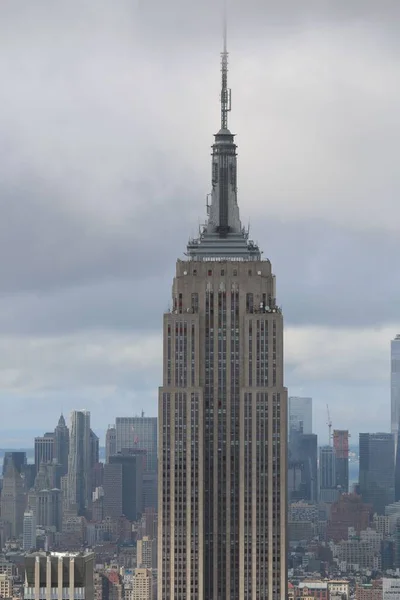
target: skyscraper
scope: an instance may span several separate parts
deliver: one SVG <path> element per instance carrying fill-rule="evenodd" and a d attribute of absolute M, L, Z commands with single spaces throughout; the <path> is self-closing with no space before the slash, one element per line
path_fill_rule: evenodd
<path fill-rule="evenodd" d="M 349 483 L 349 434 L 348 430 L 335 430 L 333 432 L 333 444 L 335 451 L 335 462 L 336 484 L 342 493 L 348 493 Z"/>
<path fill-rule="evenodd" d="M 71 415 L 71 422 L 69 452 L 68 467 L 68 506 L 69 510 L 75 510 L 79 515 L 83 515 L 88 508 L 91 498 L 91 466 L 92 450 L 90 432 L 90 412 L 82 410 L 80 411 L 73 411 Z"/>
<path fill-rule="evenodd" d="M 61 465 L 61 475 L 63 476 L 67 473 L 68 469 L 69 440 L 69 430 L 65 422 L 64 416 L 61 414 L 56 428 L 54 434 L 54 447 L 55 458 L 57 463 Z"/>
<path fill-rule="evenodd" d="M 372 504 L 374 511 L 380 514 L 384 514 L 384 507 L 394 502 L 395 493 L 394 466 L 394 439 L 392 434 L 388 433 L 359 433 L 359 454 L 360 458 L 359 475 L 360 492 L 364 502 Z"/>
<path fill-rule="evenodd" d="M 55 453 L 55 437 L 54 433 L 46 433 L 41 437 L 35 437 L 34 444 L 35 462 L 36 472 L 38 472 L 40 467 L 41 463 L 52 463 Z"/>
<path fill-rule="evenodd" d="M 116 518 L 125 515 L 130 521 L 136 521 L 141 515 L 143 508 L 143 457 L 140 453 L 136 454 L 132 454 L 127 451 L 126 452 L 111 456 L 108 463 L 104 466 L 104 515 Z"/>
<path fill-rule="evenodd" d="M 300 397 L 292 396 L 288 398 L 289 414 L 289 432 L 293 429 L 297 431 L 300 431 L 305 434 L 312 434 L 312 397 Z"/>
<path fill-rule="evenodd" d="M 110 462 L 109 461 L 109 457 L 117 453 L 116 446 L 116 429 L 114 425 L 109 425 L 106 433 L 105 444 L 105 455 L 106 463 Z"/>
<path fill-rule="evenodd" d="M 43 489 L 36 494 L 36 519 L 37 525 L 49 528 L 54 527 L 56 531 L 60 531 L 62 523 L 62 504 L 61 489 Z"/>
<path fill-rule="evenodd" d="M 225 45 L 222 57 L 221 128 L 216 135 L 212 151 L 212 189 L 207 221 L 198 238 L 189 242 L 185 259 L 177 262 L 172 292 L 173 308 L 164 317 L 164 357 L 163 380 L 159 398 L 159 483 L 158 596 L 161 600 L 205 599 L 242 600 L 256 598 L 282 599 L 286 597 L 286 532 L 287 392 L 283 385 L 283 317 L 276 301 L 275 282 L 270 261 L 261 259 L 261 252 L 241 224 L 237 202 L 236 145 L 228 126 L 231 96 L 227 84 L 228 56 Z"/>
<path fill-rule="evenodd" d="M 335 451 L 334 447 L 328 445 L 320 447 L 319 452 L 319 498 L 320 502 L 332 503 L 337 500 L 339 493 L 337 490 L 336 477 L 336 470 Z"/>
<path fill-rule="evenodd" d="M 23 480 L 21 475 L 18 471 L 13 461 L 9 460 L 3 480 L 3 484 L 1 496 L 1 516 L 2 520 L 10 524 L 11 536 L 15 538 L 22 534 L 24 513 L 26 505 L 26 497 Z"/>
<path fill-rule="evenodd" d="M 125 449 L 140 449 L 146 451 L 145 472 L 157 472 L 157 417 L 146 417 L 143 415 L 134 417 L 120 417 L 116 418 L 116 453 L 120 453 Z"/>
<path fill-rule="evenodd" d="M 301 478 L 299 486 L 291 500 L 297 500 L 302 499 L 314 503 L 318 502 L 318 442 L 316 434 L 305 434 L 297 432 L 293 439 L 292 450 L 292 454 L 289 465 L 291 471 L 295 468 L 299 469 Z"/>
<path fill-rule="evenodd" d="M 10 464 L 14 465 L 15 468 L 19 474 L 23 474 L 24 468 L 27 464 L 27 459 L 26 452 L 20 451 L 11 451 L 5 453 L 3 461 L 3 468 L 2 473 L 4 478 L 7 471 L 7 469 Z"/>
<path fill-rule="evenodd" d="M 29 552 L 36 549 L 36 520 L 35 515 L 33 510 L 28 509 L 24 512 L 23 523 L 23 551 Z"/>
<path fill-rule="evenodd" d="M 391 341 L 391 431 L 395 436 L 399 428 L 400 414 L 400 333 Z M 395 445 L 397 442 L 397 438 L 395 438 Z"/>
<path fill-rule="evenodd" d="M 335 454 L 333 446 L 322 446 L 319 450 L 319 462 L 320 484 L 320 489 L 327 489 L 336 488 L 335 458 Z"/>

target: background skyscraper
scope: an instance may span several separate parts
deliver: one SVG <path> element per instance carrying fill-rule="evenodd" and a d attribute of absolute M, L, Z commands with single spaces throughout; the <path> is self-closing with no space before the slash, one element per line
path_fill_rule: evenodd
<path fill-rule="evenodd" d="M 306 397 L 290 396 L 288 400 L 289 422 L 289 436 L 291 431 L 291 430 L 300 431 L 305 434 L 312 434 L 312 397 Z"/>
<path fill-rule="evenodd" d="M 297 476 L 298 480 L 296 486 L 291 485 L 291 489 L 295 492 L 290 500 L 303 500 L 314 503 L 318 502 L 318 440 L 316 434 L 305 434 L 292 430 L 292 435 L 290 448 L 289 477 L 293 477 L 293 470 L 297 471 Z"/>
<path fill-rule="evenodd" d="M 69 430 L 65 422 L 64 416 L 61 414 L 56 428 L 54 434 L 54 442 L 55 448 L 54 452 L 55 458 L 58 464 L 61 465 L 61 475 L 63 476 L 67 473 L 68 469 L 69 441 Z"/>
<path fill-rule="evenodd" d="M 136 521 L 140 516 L 143 510 L 143 465 L 144 467 L 143 455 L 138 451 L 135 455 L 127 450 L 122 453 L 109 457 L 109 461 L 104 468 L 104 515 L 117 518 L 123 515 L 132 521 Z"/>
<path fill-rule="evenodd" d="M 374 511 L 380 514 L 384 514 L 384 507 L 394 502 L 395 494 L 394 465 L 394 436 L 390 433 L 360 433 L 359 438 L 359 454 L 360 458 L 359 469 L 359 478 L 360 492 L 364 502 L 372 504 Z"/>
<path fill-rule="evenodd" d="M 23 523 L 23 551 L 29 552 L 36 549 L 36 520 L 34 511 L 30 509 L 24 512 Z"/>
<path fill-rule="evenodd" d="M 23 530 L 23 521 L 26 504 L 26 494 L 22 477 L 18 471 L 13 461 L 9 460 L 3 480 L 3 485 L 1 495 L 1 516 L 2 520 L 10 524 L 11 537 L 16 538 L 22 534 Z"/>
<path fill-rule="evenodd" d="M 320 502 L 333 503 L 339 494 L 337 490 L 336 479 L 336 470 L 335 451 L 334 447 L 328 445 L 320 447 L 319 452 L 319 498 Z"/>
<path fill-rule="evenodd" d="M 55 436 L 53 432 L 49 433 L 45 433 L 44 436 L 35 438 L 34 443 L 35 463 L 36 471 L 38 473 L 41 463 L 48 463 L 52 462 L 55 455 Z"/>
<path fill-rule="evenodd" d="M 335 430 L 333 432 L 333 444 L 335 451 L 335 462 L 336 484 L 341 493 L 348 493 L 349 487 L 349 434 L 348 430 Z"/>
<path fill-rule="evenodd" d="M 189 241 L 186 261 L 178 260 L 172 291 L 173 309 L 164 316 L 164 355 L 163 386 L 160 390 L 159 408 L 160 466 L 158 595 L 160 599 L 198 599 L 249 600 L 257 597 L 275 600 L 286 598 L 286 544 L 287 392 L 283 385 L 283 317 L 276 301 L 275 280 L 269 260 L 261 260 L 260 250 L 248 237 L 240 222 L 237 200 L 236 147 L 232 133 L 228 129 L 227 116 L 230 109 L 230 92 L 227 86 L 227 55 L 226 46 L 222 57 L 221 128 L 215 137 L 212 156 L 212 192 L 207 221 L 198 239 Z"/>
<path fill-rule="evenodd" d="M 24 468 L 27 464 L 27 459 L 26 452 L 20 451 L 10 451 L 5 453 L 3 463 L 3 468 L 2 472 L 4 477 L 7 471 L 8 466 L 11 464 L 14 466 L 19 474 L 23 473 Z"/>
<path fill-rule="evenodd" d="M 132 417 L 120 417 L 116 418 L 116 452 L 118 453 L 125 449 L 142 449 L 146 451 L 145 472 L 157 472 L 157 417 L 146 417 L 143 415 Z"/>
<path fill-rule="evenodd" d="M 396 435 L 399 427 L 400 413 L 400 333 L 391 341 L 391 432 Z M 395 439 L 395 444 L 397 443 L 397 439 Z"/>
<path fill-rule="evenodd" d="M 73 411 L 71 415 L 71 422 L 69 452 L 68 469 L 68 506 L 69 510 L 75 510 L 79 515 L 83 515 L 89 506 L 91 498 L 91 468 L 92 450 L 90 430 L 90 412 L 82 410 L 80 411 Z"/>
<path fill-rule="evenodd" d="M 107 464 L 109 461 L 109 457 L 117 453 L 116 444 L 116 429 L 115 425 L 109 425 L 106 433 L 105 444 L 105 459 Z"/>
<path fill-rule="evenodd" d="M 319 462 L 320 484 L 320 489 L 331 489 L 336 487 L 335 459 L 335 454 L 333 446 L 322 446 L 319 450 Z"/>

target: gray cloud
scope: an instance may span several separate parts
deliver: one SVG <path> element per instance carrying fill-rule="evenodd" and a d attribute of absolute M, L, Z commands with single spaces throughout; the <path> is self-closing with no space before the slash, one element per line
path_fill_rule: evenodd
<path fill-rule="evenodd" d="M 96 414 L 99 429 L 132 397 L 132 410 L 140 410 L 143 397 L 154 413 L 160 376 L 159 355 L 154 351 L 145 370 L 120 357 L 121 346 L 134 353 L 160 332 L 162 313 L 168 306 L 175 261 L 203 217 L 205 197 L 209 187 L 209 147 L 218 124 L 220 21 L 215 2 L 153 1 L 27 3 L 4 1 L 0 8 L 0 156 L 0 338 L 0 402 L 14 397 L 13 409 L 24 411 L 26 425 L 37 408 L 64 405 L 68 410 L 84 401 Z M 369 365 L 384 360 L 382 340 L 368 357 L 354 346 L 355 363 L 328 370 L 311 354 L 315 369 L 306 370 L 301 354 L 307 350 L 307 337 L 318 327 L 327 348 L 326 363 L 335 364 L 335 353 L 342 352 L 340 345 L 329 349 L 330 331 L 339 326 L 343 336 L 370 331 L 372 348 L 382 326 L 388 338 L 400 321 L 398 306 L 400 284 L 396 278 L 400 223 L 398 163 L 400 81 L 397 74 L 400 45 L 395 27 L 400 9 L 398 1 L 272 2 L 230 0 L 231 81 L 234 101 L 231 126 L 238 132 L 240 203 L 244 223 L 250 220 L 254 236 L 272 261 L 288 329 L 301 328 L 301 336 L 289 335 L 287 381 L 292 388 L 325 400 L 340 394 L 340 411 L 355 429 L 360 424 L 346 411 L 350 399 L 359 404 L 389 395 L 380 370 L 376 373 Z M 79 352 L 100 335 L 100 354 L 90 361 Z M 34 352 L 23 352 L 24 346 L 46 348 L 41 361 Z M 368 373 L 368 391 L 363 380 L 363 363 Z M 56 367 L 49 357 L 60 356 Z"/>

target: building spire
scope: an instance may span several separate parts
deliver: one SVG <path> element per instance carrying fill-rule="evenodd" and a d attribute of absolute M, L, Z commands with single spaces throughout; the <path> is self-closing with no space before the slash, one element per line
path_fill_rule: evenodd
<path fill-rule="evenodd" d="M 258 246 L 248 239 L 248 233 L 242 227 L 237 199 L 237 158 L 235 136 L 228 128 L 228 114 L 231 110 L 231 91 L 228 85 L 227 15 L 227 0 L 223 0 L 223 48 L 221 54 L 221 66 L 222 80 L 220 101 L 221 105 L 221 126 L 215 138 L 212 148 L 212 188 L 211 193 L 207 195 L 207 221 L 201 230 L 199 238 L 190 240 L 187 249 L 187 255 L 194 260 L 226 259 L 243 260 L 261 260 L 261 254 Z"/>
<path fill-rule="evenodd" d="M 228 130 L 228 113 L 231 109 L 231 90 L 228 86 L 228 62 L 227 39 L 227 0 L 224 0 L 223 19 L 223 51 L 221 54 L 221 69 L 222 75 L 221 98 L 221 130 Z"/>

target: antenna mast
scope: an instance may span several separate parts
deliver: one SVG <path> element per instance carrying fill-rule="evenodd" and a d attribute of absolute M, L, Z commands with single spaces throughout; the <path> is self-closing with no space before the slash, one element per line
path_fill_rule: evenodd
<path fill-rule="evenodd" d="M 330 415 L 329 407 L 327 403 L 326 408 L 327 406 L 327 415 L 328 419 L 327 422 L 329 434 L 329 445 L 332 445 L 332 435 L 331 431 L 332 427 L 332 421 Z"/>
<path fill-rule="evenodd" d="M 222 76 L 221 99 L 221 129 L 228 129 L 228 114 L 231 110 L 231 90 L 228 86 L 228 62 L 227 39 L 227 0 L 224 0 L 223 23 L 223 51 L 221 54 L 221 68 Z"/>

